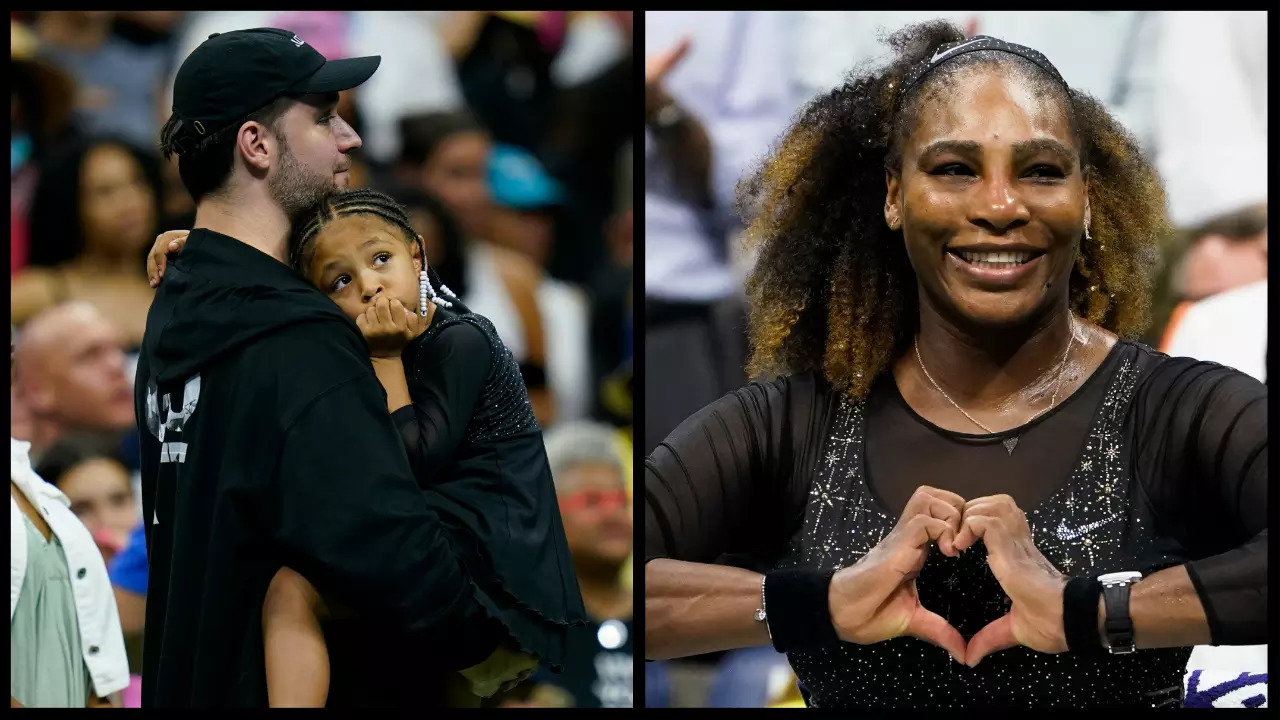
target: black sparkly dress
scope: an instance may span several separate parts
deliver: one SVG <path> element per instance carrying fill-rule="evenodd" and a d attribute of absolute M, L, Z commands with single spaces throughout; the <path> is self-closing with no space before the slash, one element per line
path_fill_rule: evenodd
<path fill-rule="evenodd" d="M 473 579 L 475 600 L 504 625 L 521 649 L 537 655 L 543 665 L 558 671 L 563 663 L 570 629 L 588 624 L 567 544 L 543 441 L 518 366 L 487 318 L 469 312 L 457 313 L 438 307 L 429 327 L 402 352 L 412 404 L 392 413 L 416 476 Z"/>
<path fill-rule="evenodd" d="M 1266 641 L 1266 386 L 1221 365 L 1165 356 L 1136 343 L 1121 340 L 1085 384 L 1054 409 L 1024 427 L 994 435 L 969 435 L 942 430 L 915 414 L 900 395 L 890 374 L 882 376 L 862 402 L 849 402 L 813 375 L 795 376 L 738 390 L 685 421 L 648 460 L 646 482 L 646 555 L 709 563 L 728 553 L 756 557 L 758 569 L 791 567 L 838 568 L 854 564 L 891 530 L 915 487 L 931 484 L 970 499 L 1008 492 L 1026 513 L 1037 548 L 1068 576 L 1137 569 L 1146 575 L 1185 562 L 1206 610 L 1214 644 L 1252 644 Z M 1119 656 L 1048 655 L 1019 647 L 993 653 L 972 669 L 954 662 L 944 650 L 910 637 L 865 646 L 852 644 L 788 655 L 809 705 L 817 707 L 1143 707 L 1180 705 L 1189 648 L 1150 649 Z M 986 565 L 986 547 L 980 542 L 959 558 L 944 557 L 934 546 L 916 582 L 922 605 L 945 617 L 967 639 L 1008 610 L 1009 600 Z M 1001 441 L 1015 435 L 1019 438 L 1012 454 Z"/>

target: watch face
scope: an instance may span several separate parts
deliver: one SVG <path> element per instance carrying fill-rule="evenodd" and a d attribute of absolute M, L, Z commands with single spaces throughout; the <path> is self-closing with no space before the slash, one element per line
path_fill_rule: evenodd
<path fill-rule="evenodd" d="M 1097 581 L 1105 585 L 1127 583 L 1135 582 L 1142 577 L 1142 573 L 1134 571 L 1121 572 L 1105 574 L 1097 577 Z"/>

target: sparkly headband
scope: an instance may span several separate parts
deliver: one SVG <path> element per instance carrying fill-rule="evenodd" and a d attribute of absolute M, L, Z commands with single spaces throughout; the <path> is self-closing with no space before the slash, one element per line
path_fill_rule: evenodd
<path fill-rule="evenodd" d="M 904 76 L 899 96 L 899 106 L 909 92 L 913 90 L 928 73 L 943 63 L 966 53 L 985 50 L 1003 51 L 1017 55 L 1031 61 L 1045 71 L 1065 89 L 1070 88 L 1055 67 L 1039 52 L 1031 48 L 982 35 L 965 40 L 944 44 L 937 49 L 932 57 L 917 64 Z"/>

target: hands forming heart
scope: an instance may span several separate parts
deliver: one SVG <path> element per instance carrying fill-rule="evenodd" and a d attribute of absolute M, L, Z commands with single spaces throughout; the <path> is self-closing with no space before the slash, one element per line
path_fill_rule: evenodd
<path fill-rule="evenodd" d="M 856 564 L 838 571 L 832 579 L 828 600 L 837 634 L 842 640 L 866 645 L 905 635 L 945 648 L 955 660 L 974 668 L 988 654 L 1020 645 L 1040 652 L 1059 653 L 1067 650 L 1062 619 L 1062 598 L 1067 579 L 1035 547 L 1025 515 L 1009 495 L 995 495 L 968 501 L 949 491 L 923 486 L 914 493 L 892 531 Z M 955 557 L 981 539 L 985 544 L 992 573 L 1012 603 L 1008 613 L 985 626 L 966 643 L 962 635 L 942 617 L 920 605 L 915 582 L 927 556 L 930 544 L 936 542 L 943 555 Z"/>

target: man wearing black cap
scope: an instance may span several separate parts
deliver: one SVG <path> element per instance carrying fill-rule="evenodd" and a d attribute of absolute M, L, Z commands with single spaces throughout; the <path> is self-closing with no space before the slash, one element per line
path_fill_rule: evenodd
<path fill-rule="evenodd" d="M 503 632 L 491 620 L 472 616 L 468 580 L 415 482 L 358 329 L 332 302 L 284 264 L 291 216 L 327 192 L 345 187 L 349 153 L 361 140 L 334 111 L 339 91 L 360 85 L 378 68 L 378 56 L 329 62 L 293 33 L 272 28 L 214 34 L 185 60 L 175 79 L 173 115 L 163 130 L 162 149 L 179 155 L 179 172 L 197 203 L 196 221 L 183 252 L 170 263 L 149 312 L 135 385 L 135 413 L 148 430 L 141 433 L 142 477 L 150 574 L 142 677 L 143 707 L 246 707 L 267 705 L 261 609 L 270 580 L 282 566 L 295 569 L 322 591 L 369 619 L 330 641 L 330 705 L 433 705 L 441 699 L 445 671 L 475 666 L 498 647 Z"/>

